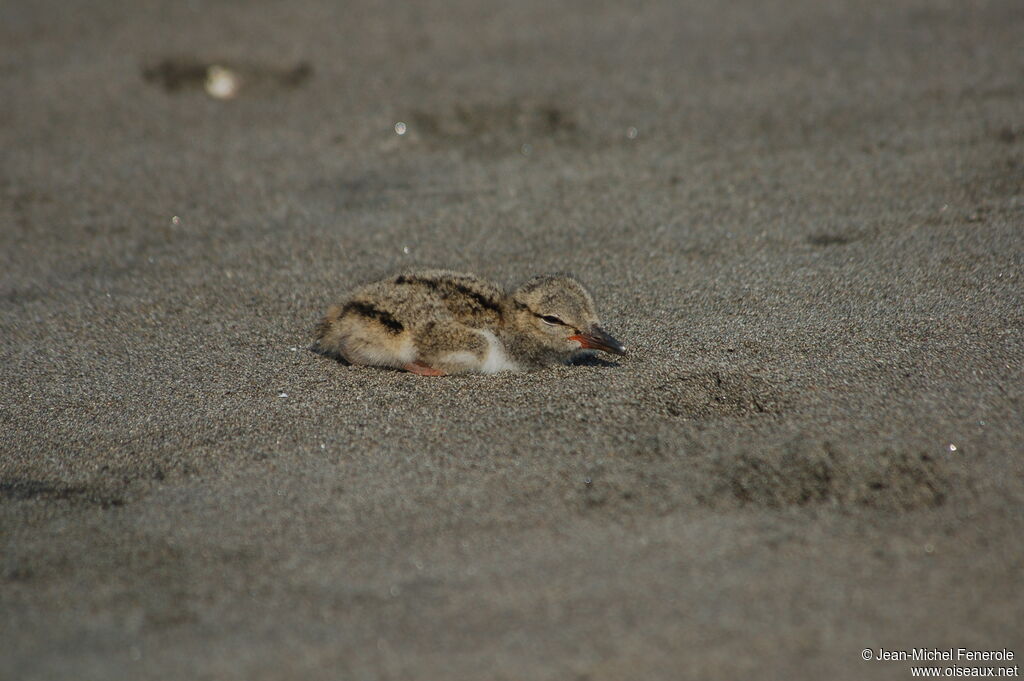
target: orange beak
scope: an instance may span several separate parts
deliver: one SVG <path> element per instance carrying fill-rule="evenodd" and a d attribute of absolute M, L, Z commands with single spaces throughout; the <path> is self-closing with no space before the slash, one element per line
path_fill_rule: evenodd
<path fill-rule="evenodd" d="M 588 331 L 575 335 L 569 337 L 569 340 L 573 340 L 580 343 L 581 348 L 599 350 L 618 355 L 626 355 L 626 348 L 616 339 L 599 327 L 595 325 Z"/>

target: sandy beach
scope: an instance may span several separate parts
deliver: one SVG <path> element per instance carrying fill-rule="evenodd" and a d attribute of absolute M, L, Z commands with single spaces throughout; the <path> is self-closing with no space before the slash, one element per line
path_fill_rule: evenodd
<path fill-rule="evenodd" d="M 1024 652 L 1024 7 L 1019 0 L 644 2 L 164 2 L 11 0 L 0 29 L 0 679 L 467 680 L 910 679 L 910 662 L 861 660 L 863 649 L 962 648 Z M 513 285 L 541 272 L 574 271 L 592 290 L 606 326 L 631 352 L 530 373 L 431 378 L 342 364 L 309 351 L 318 318 L 353 287 L 408 267 L 452 267 Z"/>

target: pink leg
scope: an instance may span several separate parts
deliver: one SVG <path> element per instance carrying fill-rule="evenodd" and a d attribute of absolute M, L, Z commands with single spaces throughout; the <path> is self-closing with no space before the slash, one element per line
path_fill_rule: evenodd
<path fill-rule="evenodd" d="M 441 376 L 448 375 L 444 371 L 430 367 L 424 364 L 417 362 L 408 363 L 404 368 L 408 371 L 423 376 Z"/>

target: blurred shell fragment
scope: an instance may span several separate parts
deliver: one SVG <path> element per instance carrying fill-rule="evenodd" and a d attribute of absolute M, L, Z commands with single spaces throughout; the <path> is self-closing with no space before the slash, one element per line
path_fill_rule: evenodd
<path fill-rule="evenodd" d="M 237 95 L 240 87 L 240 79 L 233 70 L 219 65 L 210 65 L 207 70 L 207 75 L 204 86 L 207 93 L 212 97 L 218 99 L 232 99 Z"/>

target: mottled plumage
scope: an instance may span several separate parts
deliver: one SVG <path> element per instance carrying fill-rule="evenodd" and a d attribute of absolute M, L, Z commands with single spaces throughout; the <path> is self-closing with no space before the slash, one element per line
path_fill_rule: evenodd
<path fill-rule="evenodd" d="M 600 328 L 591 295 L 574 277 L 562 274 L 538 276 L 508 294 L 497 286 L 474 275 L 442 270 L 409 271 L 356 289 L 343 304 L 332 306 L 318 328 L 316 346 L 322 353 L 359 364 L 399 368 L 425 375 L 525 370 L 568 361 L 582 348 L 591 348 L 624 355 L 624 347 Z"/>

